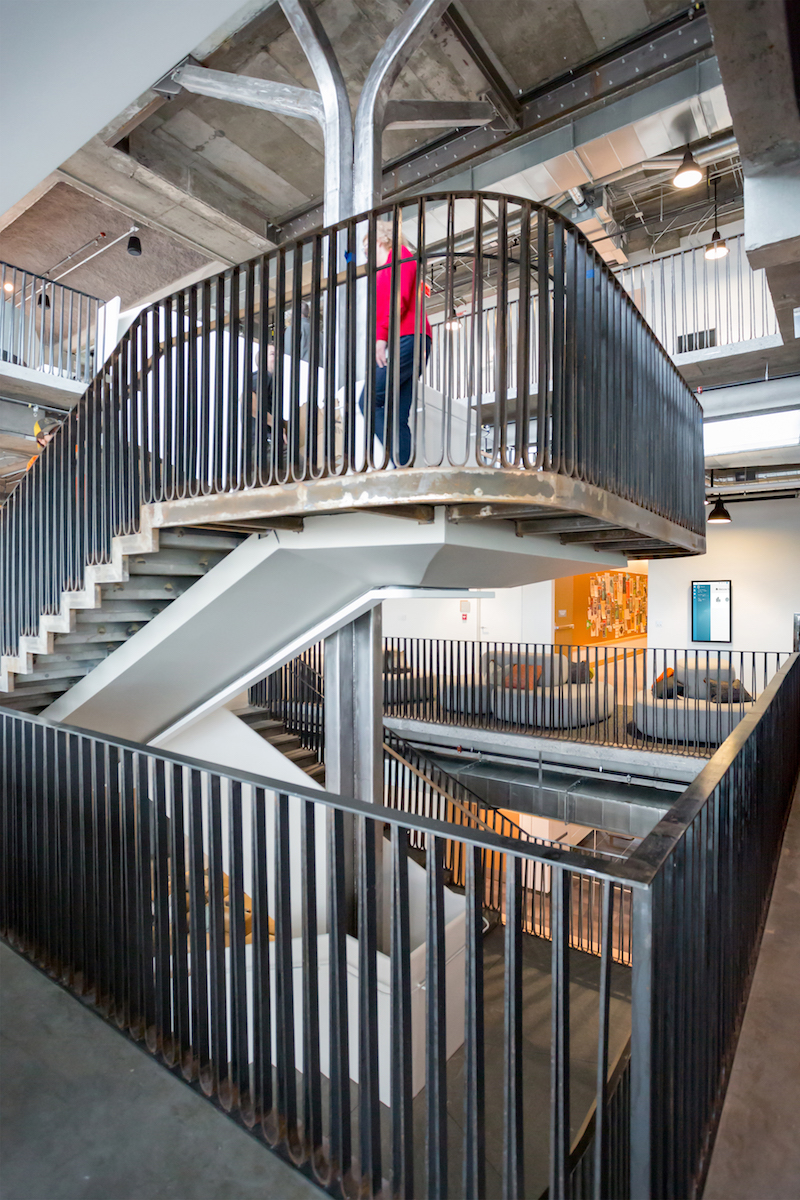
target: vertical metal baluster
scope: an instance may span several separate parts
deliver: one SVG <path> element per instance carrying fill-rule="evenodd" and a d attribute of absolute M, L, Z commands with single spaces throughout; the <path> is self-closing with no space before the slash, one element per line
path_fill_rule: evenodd
<path fill-rule="evenodd" d="M 608 1126 L 609 1104 L 608 1085 L 610 989 L 611 979 L 614 886 L 609 880 L 598 881 L 601 889 L 600 908 L 601 927 L 598 1036 L 594 1155 L 593 1200 L 601 1200 L 608 1192 L 609 1131 Z"/>
<path fill-rule="evenodd" d="M 247 992 L 245 907 L 243 845 L 242 783 L 230 780 L 228 788 L 229 876 L 229 913 L 231 1025 L 231 1107 L 239 1107 L 248 1125 L 253 1124 L 250 1079 Z"/>
<path fill-rule="evenodd" d="M 214 1084 L 211 1056 L 208 1002 L 209 997 L 208 976 L 207 917 L 206 877 L 204 855 L 203 788 L 203 774 L 198 770 L 191 770 L 189 774 L 188 802 L 189 894 L 189 929 L 191 1008 L 191 1036 L 192 1058 L 190 1079 L 196 1076 L 205 1095 L 213 1094 Z"/>
<path fill-rule="evenodd" d="M 552 1029 L 551 1052 L 551 1098 L 550 1197 L 554 1200 L 568 1200 L 570 1145 L 570 1044 L 569 1021 L 569 955 L 572 895 L 572 875 L 562 867 L 552 866 Z"/>
<path fill-rule="evenodd" d="M 463 1193 L 465 1200 L 480 1200 L 485 1194 L 486 1183 L 485 1142 L 483 930 L 483 904 L 484 884 L 481 848 L 474 846 L 465 846 L 466 864 L 466 938 L 465 1025 L 465 1103 Z"/>
<path fill-rule="evenodd" d="M 266 795 L 262 788 L 255 788 L 253 794 L 252 831 L 253 929 L 254 1058 L 254 1113 L 269 1143 L 274 1144 L 278 1138 L 273 1119 L 272 1032 L 270 950 L 270 927 L 268 889 L 268 861 L 266 817 Z"/>
<path fill-rule="evenodd" d="M 172 1052 L 172 1063 L 181 1067 L 185 1077 L 191 1078 L 191 1047 L 189 997 L 188 937 L 186 847 L 184 801 L 184 769 L 177 764 L 173 764 L 170 773 L 171 784 L 170 847 L 172 980 L 172 1004 L 174 1037 Z"/>
<path fill-rule="evenodd" d="M 153 927 L 153 859 L 151 845 L 151 806 L 149 786 L 149 773 L 150 757 L 144 753 L 137 753 L 134 767 L 137 832 L 137 910 L 140 956 L 141 1001 L 140 1024 L 136 1037 L 147 1039 L 149 1045 L 154 1036 L 155 1004 L 153 966 L 154 962 Z"/>
<path fill-rule="evenodd" d="M 278 793 L 275 799 L 275 880 L 276 1032 L 277 1098 L 278 1115 L 285 1145 L 290 1154 L 299 1161 L 302 1152 L 299 1143 L 297 1123 L 297 1101 L 292 954 L 289 799 L 285 793 Z"/>
<path fill-rule="evenodd" d="M 444 1200 L 448 1193 L 446 1039 L 443 859 L 444 843 L 440 837 L 427 834 L 426 977 L 426 1098 L 427 1120 L 426 1137 L 427 1197 L 431 1200 Z"/>
<path fill-rule="evenodd" d="M 322 1168 L 322 1112 L 320 1066 L 320 1039 L 317 898 L 316 878 L 317 870 L 315 814 L 316 806 L 312 801 L 301 801 L 301 854 L 303 982 L 303 1121 L 306 1152 L 319 1176 Z"/>
<path fill-rule="evenodd" d="M 227 981 L 226 975 L 224 886 L 222 850 L 221 781 L 217 774 L 206 773 L 208 815 L 208 919 L 209 941 L 210 1046 L 212 1088 L 217 1094 L 223 1107 L 229 1112 L 231 1105 L 228 1064 Z"/>
<path fill-rule="evenodd" d="M 368 817 L 357 818 L 358 852 L 358 942 L 359 964 L 359 1135 L 362 1195 L 377 1195 L 381 1189 L 380 1103 L 379 1097 L 378 1060 L 377 916 L 378 906 L 376 870 L 376 836 L 382 836 L 382 827 Z"/>
<path fill-rule="evenodd" d="M 517 856 L 505 855 L 505 941 L 504 1016 L 504 1128 L 502 1153 L 503 1157 L 503 1200 L 517 1200 L 524 1195 L 524 1170 L 523 1153 L 524 1143 L 522 1049 L 522 860 Z"/>
<path fill-rule="evenodd" d="M 168 826 L 166 810 L 165 765 L 164 760 L 156 759 L 153 763 L 153 787 L 154 791 L 153 822 L 154 845 L 153 850 L 153 908 L 155 943 L 154 949 L 155 993 L 154 1025 L 152 1043 L 148 1042 L 148 1047 L 154 1054 L 158 1049 L 168 1060 L 172 1053 L 172 1036 L 170 982 L 171 966 L 170 955 L 169 904 L 169 867 Z"/>
<path fill-rule="evenodd" d="M 393 825 L 391 838 L 392 870 L 391 981 L 391 1071 L 392 1103 L 391 1108 L 392 1130 L 392 1195 L 401 1200 L 411 1200 L 414 1193 L 414 1141 L 412 1111 L 412 1080 L 410 948 L 409 897 L 408 890 L 408 832 L 399 825 Z"/>

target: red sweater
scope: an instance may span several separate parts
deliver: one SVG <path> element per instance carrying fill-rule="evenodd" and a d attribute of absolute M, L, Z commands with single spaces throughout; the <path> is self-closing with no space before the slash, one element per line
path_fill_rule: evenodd
<path fill-rule="evenodd" d="M 404 245 L 401 249 L 401 258 L 409 259 L 401 263 L 400 274 L 400 336 L 413 335 L 415 331 L 417 267 L 415 258 L 409 256 L 411 252 Z M 392 272 L 390 267 L 392 256 L 390 251 L 387 265 L 377 270 L 376 291 L 376 340 L 388 341 L 392 286 Z M 426 315 L 425 322 L 425 331 L 427 336 L 431 336 L 431 327 Z"/>

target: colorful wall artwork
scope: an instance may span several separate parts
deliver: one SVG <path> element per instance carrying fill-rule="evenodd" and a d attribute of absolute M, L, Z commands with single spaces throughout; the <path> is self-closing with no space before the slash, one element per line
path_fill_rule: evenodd
<path fill-rule="evenodd" d="M 647 635 L 647 576 L 620 571 L 591 575 L 589 582 L 589 600 L 587 618 L 587 630 L 591 638 L 607 638 L 614 639 Z"/>
<path fill-rule="evenodd" d="M 647 633 L 647 574 L 624 571 L 609 571 L 601 573 L 564 577 L 555 581 L 554 598 L 555 602 L 554 623 L 556 644 L 594 644 L 630 638 L 645 638 Z"/>

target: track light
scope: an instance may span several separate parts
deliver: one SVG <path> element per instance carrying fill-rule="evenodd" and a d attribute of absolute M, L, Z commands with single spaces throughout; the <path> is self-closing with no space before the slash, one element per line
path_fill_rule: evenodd
<path fill-rule="evenodd" d="M 673 185 L 679 189 L 687 189 L 697 184 L 702 178 L 702 171 L 695 161 L 689 148 L 687 146 L 682 163 L 672 181 Z"/>
<path fill-rule="evenodd" d="M 717 180 L 715 177 L 714 182 L 714 229 L 711 241 L 707 246 L 705 250 L 705 259 L 712 260 L 722 258 L 726 256 L 729 252 L 725 239 L 722 238 L 718 228 L 717 203 Z"/>
<path fill-rule="evenodd" d="M 129 238 L 127 245 L 127 252 L 131 255 L 136 257 L 141 256 L 142 250 L 140 238 L 136 234 L 132 234 Z"/>
<path fill-rule="evenodd" d="M 707 523 L 730 523 L 731 519 L 730 515 L 723 505 L 721 496 L 718 496 L 716 502 L 712 511 L 707 518 Z"/>
<path fill-rule="evenodd" d="M 50 308 L 51 304 L 50 297 L 45 293 L 40 293 L 37 299 L 37 306 L 40 307 Z"/>

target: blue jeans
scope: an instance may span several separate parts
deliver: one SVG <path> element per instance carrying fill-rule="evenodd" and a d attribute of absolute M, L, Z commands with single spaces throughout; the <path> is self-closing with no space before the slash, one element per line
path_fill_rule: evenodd
<path fill-rule="evenodd" d="M 400 336 L 399 343 L 399 356 L 397 366 L 399 370 L 399 392 L 398 443 L 392 452 L 392 458 L 396 465 L 402 467 L 410 465 L 412 453 L 410 423 L 411 408 L 413 401 L 414 345 L 416 334 Z M 383 446 L 385 444 L 385 407 L 388 367 L 377 367 L 375 377 L 375 402 L 374 431 Z M 425 336 L 425 363 L 427 363 L 431 347 L 431 336 Z M 358 404 L 362 413 L 364 412 L 364 389 Z"/>

